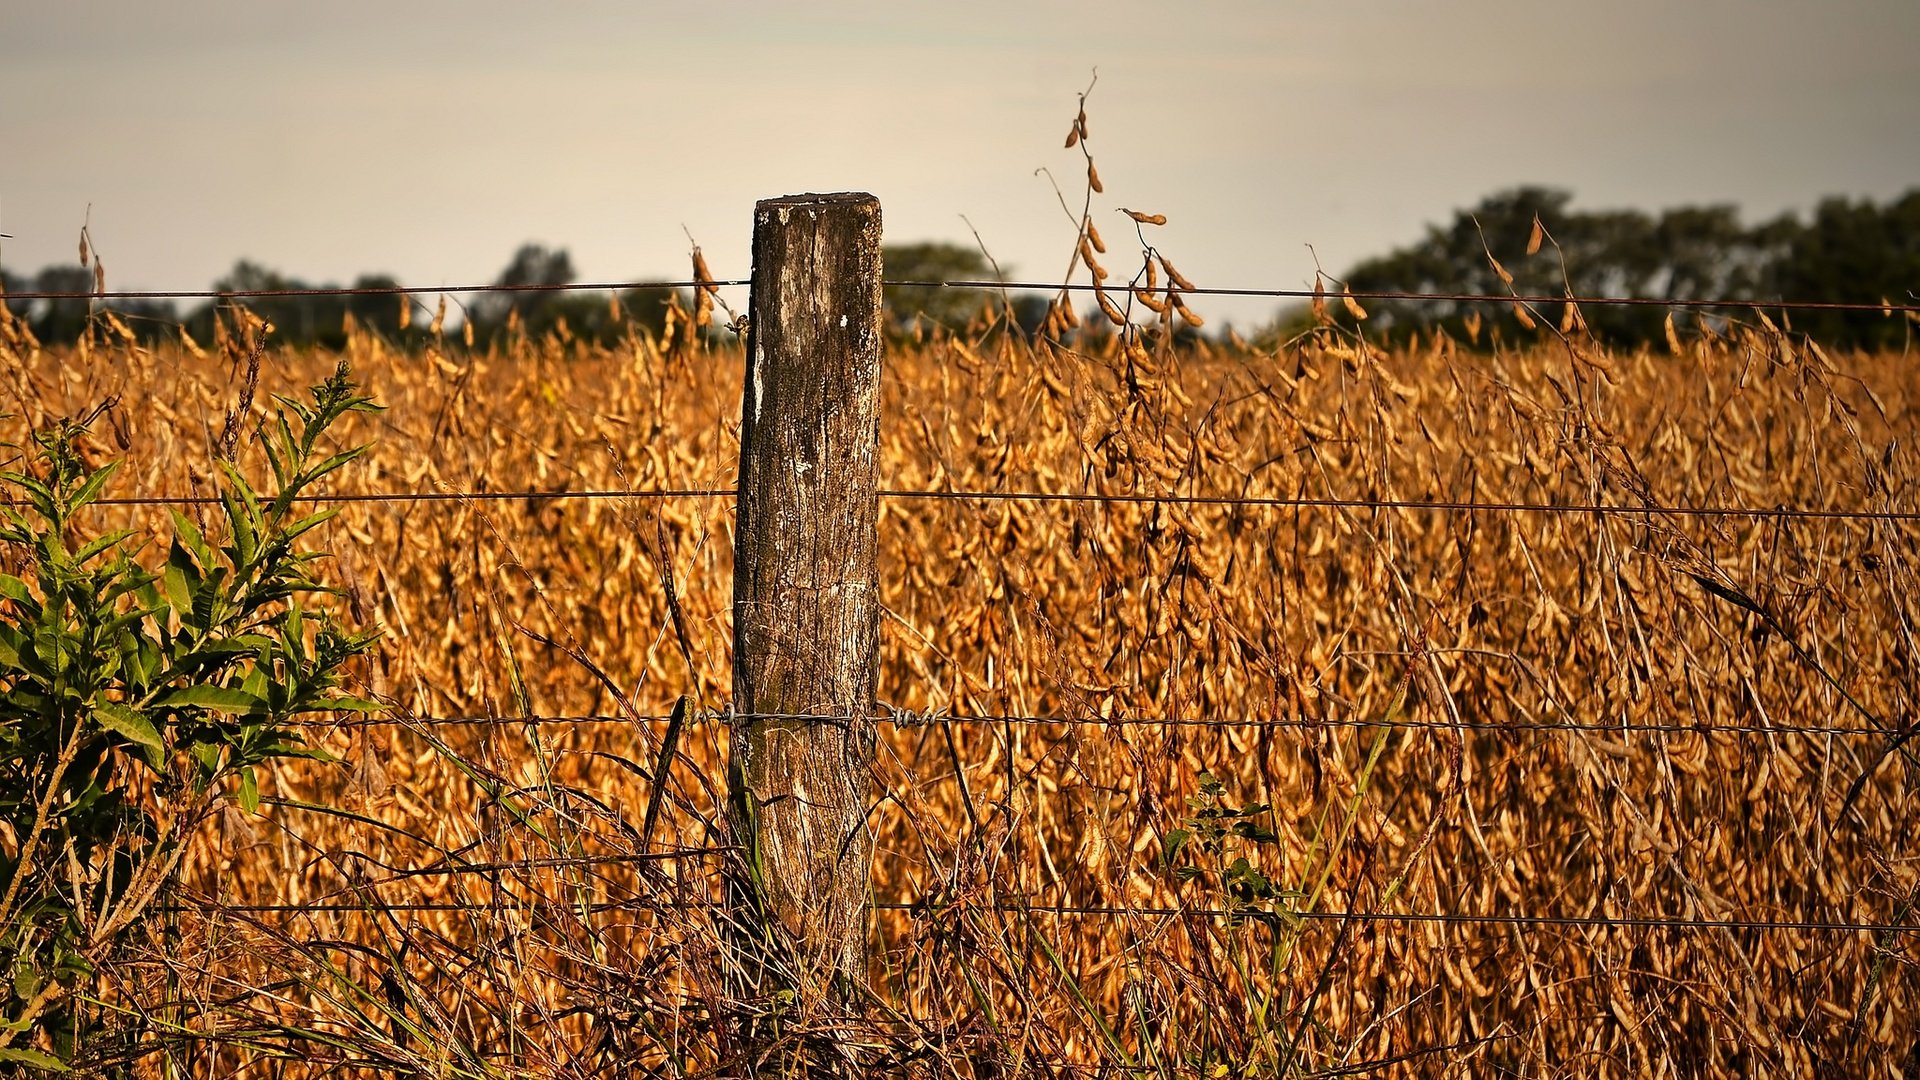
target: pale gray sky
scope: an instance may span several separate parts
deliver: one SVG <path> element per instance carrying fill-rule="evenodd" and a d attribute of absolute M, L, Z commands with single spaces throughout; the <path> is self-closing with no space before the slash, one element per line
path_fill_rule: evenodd
<path fill-rule="evenodd" d="M 1100 70 L 1088 113 L 1106 193 L 1095 212 L 1110 241 L 1125 235 L 1117 205 L 1168 214 L 1157 241 L 1199 285 L 1296 287 L 1312 280 L 1311 243 L 1330 272 L 1400 244 L 1490 191 L 1528 181 L 1569 187 L 1586 208 L 1737 201 L 1752 220 L 1836 194 L 1888 198 L 1920 183 L 1920 4 L 1910 0 L 1298 0 L 867 2 L 595 3 L 332 1 L 327 4 L 10 0 L 0 10 L 0 231 L 13 233 L 0 256 L 17 273 L 72 259 L 86 206 L 114 288 L 203 288 L 243 256 L 314 282 L 385 270 L 417 286 L 489 280 L 527 239 L 565 246 L 588 279 L 684 275 L 687 227 L 721 276 L 745 276 L 753 200 L 796 191 L 866 189 L 882 198 L 888 240 L 969 239 L 965 214 L 998 258 L 1024 276 L 1058 278 L 1074 234 L 1038 166 L 1078 191 L 1079 155 L 1061 147 L 1079 89 Z M 1202 307 L 1251 323 L 1272 304 Z"/>

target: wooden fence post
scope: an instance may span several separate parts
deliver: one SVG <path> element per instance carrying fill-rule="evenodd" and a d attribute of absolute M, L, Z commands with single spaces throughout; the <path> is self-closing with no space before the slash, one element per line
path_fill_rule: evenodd
<path fill-rule="evenodd" d="M 757 883 L 756 914 L 787 971 L 780 976 L 806 1002 L 820 1002 L 844 979 L 864 982 L 871 843 L 867 829 L 879 612 L 876 570 L 878 413 L 881 348 L 881 222 L 879 201 L 867 194 L 845 193 L 767 199 L 756 204 L 735 544 L 733 721 L 729 781 L 733 824 Z"/>

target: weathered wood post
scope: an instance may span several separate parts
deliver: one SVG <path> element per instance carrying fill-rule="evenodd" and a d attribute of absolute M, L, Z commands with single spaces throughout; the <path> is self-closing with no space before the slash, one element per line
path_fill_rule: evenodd
<path fill-rule="evenodd" d="M 778 976 L 807 1003 L 833 996 L 838 977 L 864 982 L 871 841 L 866 829 L 879 614 L 876 571 L 878 413 L 881 348 L 881 220 L 879 202 L 869 194 L 843 193 L 766 199 L 756 205 L 735 543 L 733 728 L 730 784 L 733 824 L 757 883 L 761 917 L 780 955 L 761 959 L 791 968 Z"/>

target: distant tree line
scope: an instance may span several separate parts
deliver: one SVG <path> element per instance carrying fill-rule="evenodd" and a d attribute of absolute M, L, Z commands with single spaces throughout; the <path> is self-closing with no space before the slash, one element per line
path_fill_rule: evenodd
<path fill-rule="evenodd" d="M 673 289 L 628 289 L 615 295 L 543 289 L 577 280 L 568 251 L 529 243 L 520 248 L 490 284 L 532 287 L 527 291 L 483 292 L 457 302 L 446 323 L 470 323 L 477 343 L 510 331 L 535 336 L 552 333 L 604 344 L 621 338 L 629 324 L 657 332 L 664 328 Z M 337 349 L 345 345 L 349 322 L 405 343 L 431 334 L 439 298 L 431 292 L 406 296 L 394 294 L 249 297 L 242 301 L 249 310 L 274 325 L 275 341 Z M 87 300 L 8 299 L 7 305 L 44 344 L 71 343 L 84 331 L 93 312 L 110 309 L 141 338 L 171 336 L 181 327 L 201 341 L 211 336 L 220 301 L 207 301 L 182 311 L 168 300 L 114 300 L 98 306 Z M 333 282 L 312 283 L 243 259 L 209 287 L 216 292 L 295 291 L 342 288 Z M 0 283 L 8 294 L 31 292 L 87 293 L 94 288 L 93 271 L 76 265 L 47 267 L 29 278 L 0 270 Z M 397 289 L 401 283 L 390 274 L 362 274 L 346 289 Z"/>
<path fill-rule="evenodd" d="M 1425 292 L 1603 296 L 1661 299 L 1735 299 L 1743 305 L 1717 314 L 1743 314 L 1749 307 L 1784 301 L 1913 303 L 1920 288 L 1920 188 L 1885 204 L 1836 197 L 1823 200 L 1805 222 L 1793 213 L 1748 227 L 1732 205 L 1675 207 L 1655 215 L 1633 210 L 1571 210 L 1571 193 L 1546 187 L 1522 187 L 1488 197 L 1415 243 L 1353 267 L 1345 280 L 1357 292 Z M 1439 327 L 1461 339 L 1476 312 L 1491 324 L 1507 309 L 1446 301 L 1368 301 L 1369 329 L 1398 338 Z M 1907 339 L 1908 320 L 1871 313 L 1798 310 L 1786 313 L 1794 329 L 1830 345 L 1873 349 L 1899 345 Z M 1666 306 L 1585 305 L 1579 313 L 1596 337 L 1611 345 L 1630 346 L 1663 340 Z M 1536 219 L 1543 226 L 1539 248 L 1528 255 Z M 1339 304 L 1328 310 L 1351 325 L 1355 320 Z M 1501 279 L 1488 255 L 1512 277 L 1511 285 Z M 1542 313 L 1557 320 L 1561 309 L 1550 306 Z"/>
<path fill-rule="evenodd" d="M 1748 226 L 1731 205 L 1677 207 L 1654 214 L 1633 210 L 1575 210 L 1568 191 L 1524 186 L 1487 197 L 1413 244 L 1358 264 L 1345 277 L 1353 291 L 1428 292 L 1646 297 L 1656 299 L 1729 298 L 1747 306 L 1790 300 L 1912 303 L 1920 289 L 1920 188 L 1887 203 L 1841 198 L 1824 199 L 1806 221 L 1793 214 Z M 635 329 L 662 332 L 672 306 L 691 312 L 691 297 L 660 288 L 614 294 L 543 290 L 577 280 L 568 251 L 527 243 L 491 283 L 525 290 L 478 293 L 462 300 L 448 322 L 468 324 L 480 344 L 509 332 L 608 343 Z M 342 296 L 251 298 L 246 306 L 276 325 L 276 340 L 338 348 L 349 319 L 403 343 L 429 334 L 434 313 L 413 304 L 403 327 L 399 296 Z M 1019 332 L 1032 333 L 1045 313 L 1047 298 L 1026 293 L 1003 299 L 989 290 L 894 286 L 885 291 L 892 333 L 905 336 L 939 327 L 955 330 L 1010 314 Z M 1439 328 L 1464 339 L 1478 318 L 1495 324 L 1505 309 L 1448 301 L 1369 301 L 1367 330 L 1398 340 Z M 993 280 L 995 267 L 976 249 L 938 242 L 887 246 L 886 275 L 894 281 Z M 1792 326 L 1836 347 L 1884 348 L 1905 342 L 1909 323 L 1875 313 L 1795 311 Z M 1580 313 L 1593 334 L 1610 345 L 1631 346 L 1663 339 L 1667 306 L 1586 305 Z M 180 324 L 197 337 L 210 333 L 217 305 L 206 302 L 182 313 L 169 301 L 112 301 L 112 311 L 141 336 L 171 335 Z M 6 301 L 44 343 L 72 342 L 84 331 L 93 307 L 85 300 Z M 6 292 L 88 292 L 94 284 L 90 270 L 75 265 L 46 267 L 31 277 L 0 271 Z M 216 291 L 297 290 L 316 286 L 244 259 L 212 286 Z M 353 279 L 354 288 L 396 288 L 392 275 L 366 274 Z M 1542 228 L 1539 250 L 1527 254 L 1537 220 Z M 1337 303 L 1328 312 L 1351 325 L 1354 317 Z M 1512 278 L 1510 287 L 1494 270 L 1489 253 Z"/>

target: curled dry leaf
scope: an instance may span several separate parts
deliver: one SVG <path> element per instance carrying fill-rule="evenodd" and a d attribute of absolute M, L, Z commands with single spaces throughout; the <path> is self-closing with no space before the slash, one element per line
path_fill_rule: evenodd
<path fill-rule="evenodd" d="M 222 837 L 231 853 L 238 854 L 265 843 L 245 812 L 233 802 L 223 800 L 220 816 Z"/>
<path fill-rule="evenodd" d="M 371 802 L 385 799 L 391 792 L 393 786 L 382 761 L 383 752 L 370 731 L 362 729 L 359 735 L 348 780 L 342 793 L 345 800 Z"/>
<path fill-rule="evenodd" d="M 1325 326 L 1331 322 L 1326 309 L 1324 284 L 1321 275 L 1316 271 L 1313 293 L 1311 300 L 1311 310 L 1316 322 Z"/>

